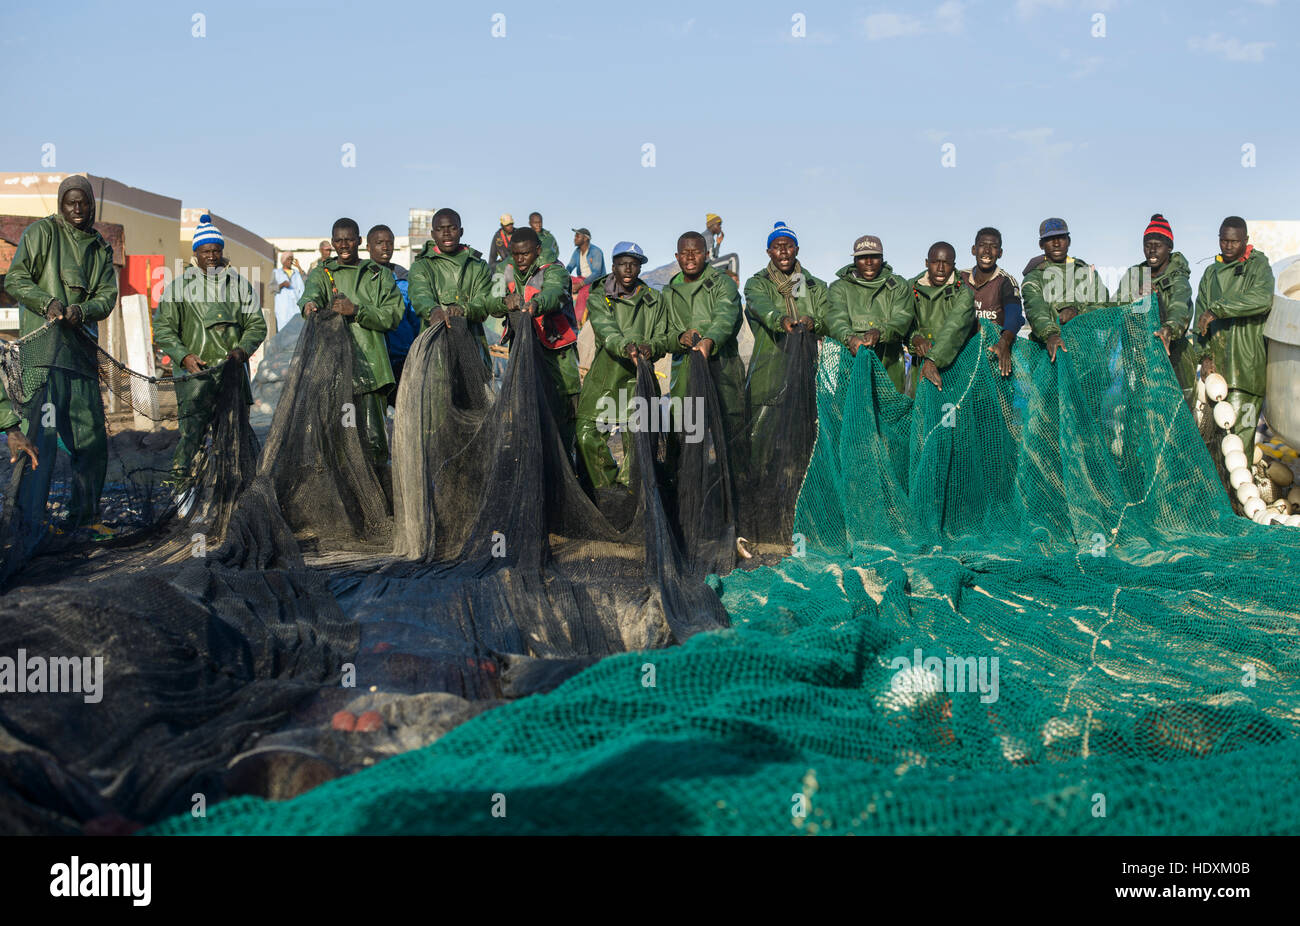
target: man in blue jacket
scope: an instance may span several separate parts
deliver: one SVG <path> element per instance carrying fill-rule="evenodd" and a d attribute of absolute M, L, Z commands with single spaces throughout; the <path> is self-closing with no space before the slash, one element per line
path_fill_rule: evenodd
<path fill-rule="evenodd" d="M 605 270 L 602 250 L 591 244 L 590 232 L 586 227 L 573 229 L 575 250 L 565 267 L 570 276 L 576 317 L 579 326 L 585 323 L 586 307 L 591 282 L 604 276 Z"/>
<path fill-rule="evenodd" d="M 391 261 L 395 248 L 395 236 L 388 226 L 381 224 L 371 228 L 366 235 L 367 250 L 371 260 L 391 271 L 404 305 L 401 321 L 396 328 L 386 333 L 386 343 L 394 378 L 394 387 L 388 394 L 388 405 L 396 406 L 396 387 L 399 382 L 406 357 L 415 338 L 420 330 L 420 319 L 413 309 L 408 292 L 408 270 Z"/>

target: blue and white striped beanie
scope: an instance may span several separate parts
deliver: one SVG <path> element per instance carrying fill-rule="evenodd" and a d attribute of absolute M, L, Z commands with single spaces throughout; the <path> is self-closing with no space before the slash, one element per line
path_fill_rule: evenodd
<path fill-rule="evenodd" d="M 210 215 L 203 214 L 195 231 L 192 246 L 192 251 L 196 251 L 200 246 L 210 243 L 219 244 L 224 250 L 224 238 L 218 229 L 212 224 Z"/>
<path fill-rule="evenodd" d="M 779 221 L 774 224 L 773 230 L 769 235 L 767 241 L 767 247 L 771 247 L 773 242 L 780 237 L 787 237 L 793 240 L 796 246 L 798 245 L 797 237 L 793 231 L 783 221 Z"/>

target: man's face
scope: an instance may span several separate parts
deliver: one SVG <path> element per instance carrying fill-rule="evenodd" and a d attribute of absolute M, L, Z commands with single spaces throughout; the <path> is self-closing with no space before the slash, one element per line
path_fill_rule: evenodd
<path fill-rule="evenodd" d="M 955 254 L 951 249 L 944 247 L 935 247 L 930 250 L 927 256 L 926 263 L 931 282 L 936 284 L 946 281 L 953 273 L 955 262 Z"/>
<path fill-rule="evenodd" d="M 862 278 L 869 281 L 877 278 L 881 271 L 883 264 L 883 255 L 860 255 L 854 258 L 855 267 Z"/>
<path fill-rule="evenodd" d="M 509 225 L 502 226 L 507 236 L 512 235 L 514 230 L 514 223 L 507 224 Z"/>
<path fill-rule="evenodd" d="M 526 273 L 539 256 L 540 248 L 531 242 L 511 243 L 510 252 L 515 268 L 521 273 Z"/>
<path fill-rule="evenodd" d="M 394 237 L 391 232 L 380 230 L 367 237 L 367 246 L 371 259 L 383 265 L 390 263 L 393 255 L 395 243 Z"/>
<path fill-rule="evenodd" d="M 640 263 L 636 258 L 629 255 L 620 255 L 614 259 L 612 264 L 615 277 L 624 288 L 628 288 L 637 277 L 639 273 Z"/>
<path fill-rule="evenodd" d="M 535 214 L 530 216 L 529 223 L 530 226 L 539 236 L 543 226 L 542 216 Z"/>
<path fill-rule="evenodd" d="M 200 245 L 193 253 L 199 269 L 206 273 L 218 268 L 221 264 L 223 255 L 223 247 L 216 243 L 211 242 Z"/>
<path fill-rule="evenodd" d="M 995 268 L 1003 253 L 1000 240 L 996 236 L 988 235 L 983 235 L 976 239 L 971 252 L 976 261 L 976 265 L 981 271 L 988 272 Z"/>
<path fill-rule="evenodd" d="M 293 252 L 285 252 L 281 258 L 281 265 L 283 269 L 287 271 L 291 269 L 293 261 Z"/>
<path fill-rule="evenodd" d="M 1222 227 L 1219 233 L 1219 243 L 1222 257 L 1225 263 L 1238 260 L 1243 256 L 1247 245 L 1247 235 L 1242 229 L 1230 227 Z"/>
<path fill-rule="evenodd" d="M 89 200 L 83 191 L 74 189 L 68 192 L 62 200 L 61 213 L 64 220 L 75 227 L 84 230 L 90 223 L 91 212 Z"/>
<path fill-rule="evenodd" d="M 1055 263 L 1060 263 L 1064 261 L 1068 254 L 1070 239 L 1069 235 L 1058 235 L 1042 240 L 1040 244 L 1047 259 Z"/>
<path fill-rule="evenodd" d="M 1144 238 L 1143 247 L 1146 262 L 1149 267 L 1154 270 L 1161 268 L 1168 262 L 1172 251 L 1172 243 L 1162 235 L 1152 235 Z"/>
<path fill-rule="evenodd" d="M 715 235 L 715 236 L 721 232 L 722 225 L 720 221 L 716 221 L 707 224 L 706 229 L 709 232 Z"/>
<path fill-rule="evenodd" d="M 331 245 L 329 241 L 323 241 L 320 242 L 318 249 L 322 260 L 328 259 L 331 253 Z"/>
<path fill-rule="evenodd" d="M 767 250 L 769 257 L 780 272 L 784 274 L 790 274 L 797 260 L 798 248 L 794 241 L 788 237 L 783 236 L 774 240 L 772 244 Z"/>
<path fill-rule="evenodd" d="M 695 277 L 702 273 L 707 260 L 707 252 L 702 242 L 695 238 L 689 238 L 680 244 L 681 249 L 675 255 L 681 269 L 687 277 Z"/>
<path fill-rule="evenodd" d="M 432 236 L 438 249 L 444 252 L 453 252 L 458 250 L 463 233 L 463 229 L 457 222 L 454 217 L 444 215 L 439 217 L 432 229 Z"/>
<path fill-rule="evenodd" d="M 589 237 L 580 233 L 575 233 L 574 238 L 574 243 L 575 247 L 582 249 L 586 248 L 590 240 Z"/>
<path fill-rule="evenodd" d="M 359 233 L 349 229 L 339 229 L 333 233 L 332 243 L 333 249 L 337 252 L 339 260 L 346 264 L 356 262 L 360 240 Z M 326 253 L 323 247 L 322 254 Z"/>

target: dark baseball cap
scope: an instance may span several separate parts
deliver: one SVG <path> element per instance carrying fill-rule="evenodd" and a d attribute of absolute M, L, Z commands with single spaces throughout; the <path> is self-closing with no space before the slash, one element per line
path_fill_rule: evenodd
<path fill-rule="evenodd" d="M 1047 239 L 1060 236 L 1069 236 L 1069 231 L 1068 226 L 1064 219 L 1055 217 L 1045 219 L 1040 225 L 1039 232 L 1039 238 L 1040 242 Z"/>
<path fill-rule="evenodd" d="M 577 228 L 571 229 L 575 234 L 581 234 L 586 236 L 589 238 L 592 236 L 590 230 L 584 227 Z"/>
<path fill-rule="evenodd" d="M 864 235 L 855 240 L 853 248 L 853 257 L 862 256 L 878 255 L 883 256 L 883 246 L 880 238 L 873 235 Z"/>

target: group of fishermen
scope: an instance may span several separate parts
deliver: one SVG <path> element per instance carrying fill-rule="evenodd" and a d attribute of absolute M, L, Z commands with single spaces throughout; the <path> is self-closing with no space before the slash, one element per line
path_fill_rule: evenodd
<path fill-rule="evenodd" d="M 1193 310 L 1188 261 L 1174 249 L 1172 228 L 1155 214 L 1142 237 L 1143 255 L 1112 297 L 1095 268 L 1070 253 L 1070 232 L 1064 220 L 1050 217 L 1039 226 L 1040 254 L 1026 267 L 1023 286 L 1001 266 L 1002 235 L 992 226 L 978 230 L 971 248 L 973 267 L 958 271 L 956 248 L 942 240 L 929 247 L 923 271 L 908 279 L 892 270 L 878 236 L 862 235 L 829 285 L 802 267 L 795 231 L 778 221 L 766 239 L 768 264 L 739 287 L 710 263 L 713 249 L 702 233 L 687 231 L 676 241 L 677 274 L 658 292 L 640 278 L 647 257 L 636 243 L 626 240 L 613 247 L 609 272 L 590 282 L 587 317 L 593 330 L 596 353 L 585 379 L 580 376 L 571 278 L 553 246 L 530 225 L 505 236 L 496 273 L 475 249 L 463 244 L 461 216 L 449 207 L 434 214 L 430 238 L 407 271 L 392 262 L 392 233 L 383 225 L 370 230 L 363 259 L 360 226 L 348 217 L 335 222 L 330 236 L 334 254 L 312 266 L 298 303 L 304 318 L 326 310 L 344 317 L 354 343 L 352 380 L 356 421 L 365 451 L 388 485 L 387 409 L 401 370 L 386 337 L 403 323 L 422 330 L 462 317 L 490 369 L 485 321 L 521 311 L 530 316 L 542 348 L 546 400 L 571 458 L 592 490 L 629 480 L 611 453 L 609 407 L 624 408 L 635 389 L 637 363 L 672 355 L 670 395 L 681 400 L 690 393 L 690 354 L 704 354 L 716 385 L 729 450 L 762 460 L 766 451 L 749 440 L 784 390 L 783 341 L 796 330 L 840 342 L 855 358 L 864 347 L 874 352 L 896 389 L 914 396 L 922 379 L 942 390 L 944 373 L 985 320 L 996 329 L 988 357 L 1004 378 L 1012 373 L 1012 347 L 1024 323 L 1052 362 L 1064 349 L 1061 330 L 1080 314 L 1154 293 L 1161 318 L 1157 333 L 1190 404 L 1198 368 L 1225 376 L 1248 454 L 1264 392 L 1265 350 L 1262 328 L 1272 303 L 1273 277 L 1267 258 L 1248 243 L 1246 222 L 1232 215 L 1221 224 L 1218 256 L 1202 278 Z M 25 230 L 4 285 L 20 304 L 23 337 L 49 325 L 61 360 L 48 368 L 46 413 L 21 419 L 6 395 L 0 402 L 0 429 L 7 431 L 12 461 L 26 453 L 37 477 L 24 483 L 25 507 L 44 509 L 58 440 L 69 450 L 74 477 L 68 526 L 101 537 L 112 534 L 98 519 L 108 450 L 94 348 L 95 326 L 117 303 L 117 280 L 110 247 L 94 229 L 95 197 L 87 179 L 72 175 L 59 188 L 57 212 Z M 164 290 L 153 319 L 155 344 L 176 361 L 179 437 L 172 468 L 183 486 L 216 406 L 215 364 L 245 364 L 267 334 L 256 289 L 224 260 L 222 236 L 205 215 L 194 235 L 192 264 Z M 755 339 L 748 370 L 738 350 L 742 318 Z"/>

